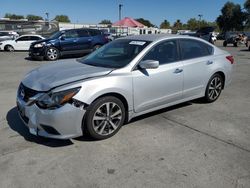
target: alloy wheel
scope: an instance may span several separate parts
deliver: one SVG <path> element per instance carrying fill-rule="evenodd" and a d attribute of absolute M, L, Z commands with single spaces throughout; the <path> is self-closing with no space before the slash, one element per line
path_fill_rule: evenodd
<path fill-rule="evenodd" d="M 48 49 L 47 53 L 47 57 L 52 60 L 56 60 L 58 56 L 58 53 L 56 49 L 51 48 L 49 49 Z"/>
<path fill-rule="evenodd" d="M 222 88 L 222 83 L 223 85 L 221 78 L 217 76 L 216 76 L 211 80 L 208 91 L 208 96 L 211 101 L 212 101 L 216 100 L 219 96 L 221 92 Z"/>
<path fill-rule="evenodd" d="M 112 134 L 119 126 L 122 120 L 122 112 L 121 107 L 117 104 L 113 102 L 108 102 L 103 104 L 95 111 L 92 121 L 92 124 L 95 132 L 100 135 L 105 136 Z"/>
<path fill-rule="evenodd" d="M 7 51 L 12 52 L 14 52 L 14 48 L 12 46 L 8 45 L 7 47 Z"/>

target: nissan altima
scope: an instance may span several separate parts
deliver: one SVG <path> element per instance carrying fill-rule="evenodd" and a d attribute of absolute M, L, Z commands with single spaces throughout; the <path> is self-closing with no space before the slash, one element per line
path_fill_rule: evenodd
<path fill-rule="evenodd" d="M 129 122 L 134 117 L 183 102 L 201 98 L 208 103 L 216 101 L 225 87 L 231 82 L 231 75 L 234 58 L 228 53 L 201 39 L 188 36 L 172 35 L 141 35 L 121 38 L 107 44 L 84 58 L 53 63 L 38 68 L 28 73 L 21 82 L 17 94 L 17 107 L 21 118 L 28 127 L 31 134 L 39 136 L 62 139 L 67 139 L 81 136 L 86 132 L 95 139 L 106 139 L 116 134 L 125 122 Z"/>

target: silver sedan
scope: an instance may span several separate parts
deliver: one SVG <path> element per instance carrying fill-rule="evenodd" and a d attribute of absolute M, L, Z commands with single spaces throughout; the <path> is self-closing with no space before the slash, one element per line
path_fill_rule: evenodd
<path fill-rule="evenodd" d="M 229 53 L 218 48 L 201 39 L 187 36 L 171 35 L 141 35 L 139 36 L 131 36 L 116 40 L 100 48 L 86 57 L 80 59 L 54 63 L 40 67 L 28 73 L 20 84 L 17 94 L 17 105 L 19 112 L 21 118 L 28 127 L 32 134 L 51 138 L 66 139 L 81 136 L 86 132 L 96 139 L 105 139 L 112 136 L 117 133 L 124 123 L 137 116 L 173 105 L 198 98 L 203 98 L 205 102 L 213 102 L 217 100 L 223 89 L 231 82 L 231 75 L 234 59 Z"/>

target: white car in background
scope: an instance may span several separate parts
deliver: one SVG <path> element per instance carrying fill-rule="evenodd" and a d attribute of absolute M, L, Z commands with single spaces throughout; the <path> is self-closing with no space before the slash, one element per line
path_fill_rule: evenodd
<path fill-rule="evenodd" d="M 17 38 L 18 36 L 19 38 L 19 34 L 17 32 L 13 31 L 0 31 L 0 42 L 7 40 L 13 40 Z"/>
<path fill-rule="evenodd" d="M 44 39 L 45 38 L 39 35 L 23 35 L 13 40 L 8 40 L 0 42 L 0 50 L 8 51 L 12 52 L 16 50 L 24 51 L 28 51 L 31 44 L 32 43 L 38 40 Z"/>

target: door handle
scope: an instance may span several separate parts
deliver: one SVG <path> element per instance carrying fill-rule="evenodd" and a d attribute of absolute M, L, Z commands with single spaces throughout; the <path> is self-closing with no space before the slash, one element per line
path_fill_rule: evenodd
<path fill-rule="evenodd" d="M 205 64 L 209 65 L 213 64 L 213 61 L 209 61 L 211 60 L 207 61 L 207 63 Z"/>
<path fill-rule="evenodd" d="M 178 69 L 175 69 L 174 73 L 177 74 L 183 72 L 183 69 L 176 68 Z"/>

